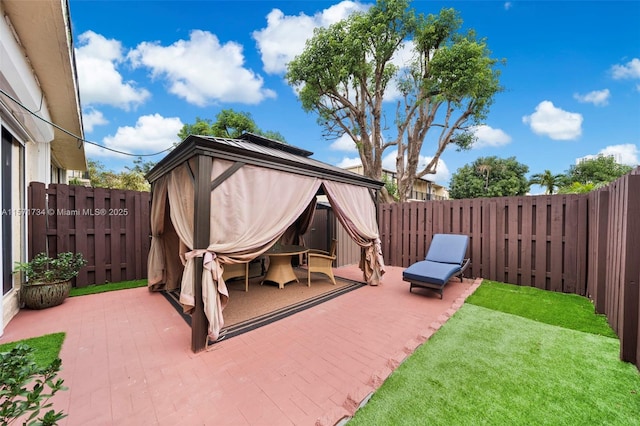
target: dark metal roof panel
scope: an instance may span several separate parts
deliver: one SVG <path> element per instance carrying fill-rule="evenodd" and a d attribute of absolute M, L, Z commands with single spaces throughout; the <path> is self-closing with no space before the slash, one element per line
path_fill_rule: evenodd
<path fill-rule="evenodd" d="M 147 175 L 147 179 L 152 182 L 163 175 L 182 162 L 196 155 L 206 155 L 216 158 L 222 158 L 289 172 L 297 174 L 310 176 L 363 186 L 379 190 L 384 184 L 380 182 L 347 170 L 307 157 L 278 149 L 260 145 L 244 140 L 194 135 L 190 135 L 154 167 Z"/>

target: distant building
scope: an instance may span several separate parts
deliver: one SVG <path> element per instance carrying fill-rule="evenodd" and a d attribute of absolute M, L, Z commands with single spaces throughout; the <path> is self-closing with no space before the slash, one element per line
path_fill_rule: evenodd
<path fill-rule="evenodd" d="M 443 186 L 424 178 L 421 178 L 415 181 L 413 190 L 409 197 L 409 201 L 447 200 L 449 197 L 448 189 Z M 384 176 L 393 182 L 397 184 L 397 173 L 389 170 L 383 169 L 382 172 Z M 345 169 L 362 175 L 364 174 L 363 165 L 356 165 L 358 166 L 346 167 Z"/>
<path fill-rule="evenodd" d="M 589 160 L 592 160 L 601 157 L 609 157 L 613 158 L 615 162 L 619 164 L 623 164 L 624 159 L 622 154 L 620 153 L 616 153 L 614 154 L 606 154 L 589 155 L 576 159 L 575 164 L 577 165 Z"/>

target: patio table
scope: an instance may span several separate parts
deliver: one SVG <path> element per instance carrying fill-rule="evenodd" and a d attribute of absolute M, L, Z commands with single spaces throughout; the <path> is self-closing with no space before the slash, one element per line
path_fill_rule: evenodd
<path fill-rule="evenodd" d="M 285 284 L 294 281 L 298 282 L 299 281 L 292 267 L 291 262 L 293 256 L 302 254 L 308 251 L 307 247 L 296 245 L 274 245 L 263 254 L 269 256 L 269 265 L 265 276 L 262 283 L 267 281 L 277 283 L 280 290 L 283 289 Z"/>

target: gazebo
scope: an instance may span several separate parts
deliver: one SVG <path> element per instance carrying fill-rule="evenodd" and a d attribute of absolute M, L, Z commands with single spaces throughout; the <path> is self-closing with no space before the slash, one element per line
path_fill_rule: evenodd
<path fill-rule="evenodd" d="M 208 340 L 217 340 L 224 322 L 223 311 L 229 296 L 223 277 L 224 265 L 249 262 L 261 255 L 279 241 L 295 242 L 307 227 L 315 210 L 316 195 L 325 194 L 338 219 L 349 235 L 361 248 L 360 266 L 365 281 L 370 285 L 378 285 L 384 270 L 376 211 L 378 196 L 383 183 L 310 158 L 311 152 L 248 132 L 237 139 L 190 135 L 155 166 L 146 176 L 152 186 L 151 209 L 150 214 L 152 237 L 148 263 L 148 286 L 151 291 L 180 289 L 180 304 L 192 318 L 192 351 L 197 352 L 206 347 Z"/>

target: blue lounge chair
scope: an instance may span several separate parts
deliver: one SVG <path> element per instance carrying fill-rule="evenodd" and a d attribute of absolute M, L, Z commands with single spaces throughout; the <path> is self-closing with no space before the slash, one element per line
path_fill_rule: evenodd
<path fill-rule="evenodd" d="M 470 259 L 465 257 L 469 239 L 468 235 L 450 234 L 435 234 L 431 243 L 427 254 L 425 260 L 417 262 L 407 268 L 403 273 L 403 280 L 411 283 L 410 288 L 410 293 L 413 287 L 421 287 L 429 289 L 439 293 L 441 300 L 443 296 L 443 288 L 452 277 L 459 276 L 461 281 L 463 280 L 463 273 L 470 263 Z"/>

